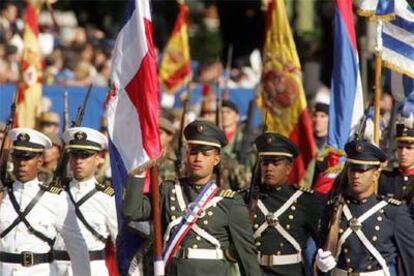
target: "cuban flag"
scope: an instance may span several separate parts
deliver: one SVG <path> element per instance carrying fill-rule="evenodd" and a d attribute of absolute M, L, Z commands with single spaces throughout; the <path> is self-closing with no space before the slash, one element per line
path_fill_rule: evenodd
<path fill-rule="evenodd" d="M 362 118 L 364 113 L 362 88 L 359 69 L 359 63 L 351 0 L 336 0 L 337 5 L 335 15 L 334 63 L 331 84 L 331 90 L 329 116 L 328 138 L 327 141 L 328 147 L 327 170 L 317 177 L 317 181 L 314 185 L 314 189 L 322 193 L 328 193 L 331 189 L 334 181 L 336 177 L 343 168 L 344 159 L 344 146 L 355 131 Z"/>
<path fill-rule="evenodd" d="M 394 11 L 395 1 L 393 0 L 360 0 L 359 3 L 358 15 L 363 16 L 369 17 L 370 19 L 387 20 L 392 19 L 394 16 Z M 401 0 L 396 0 L 399 1 Z"/>
<path fill-rule="evenodd" d="M 122 28 L 118 35 L 113 53 L 111 79 L 113 83 L 107 99 L 107 112 L 109 139 L 109 148 L 113 181 L 118 213 L 119 232 L 117 249 L 119 270 L 121 275 L 133 274 L 131 264 L 137 251 L 142 244 L 142 240 L 130 231 L 126 231 L 126 225 L 122 221 L 120 214 L 124 185 L 128 172 L 137 167 L 157 158 L 160 153 L 159 124 L 159 91 L 156 59 L 152 35 L 152 25 L 149 0 L 133 0 L 128 2 Z M 150 185 L 145 185 L 147 191 Z"/>

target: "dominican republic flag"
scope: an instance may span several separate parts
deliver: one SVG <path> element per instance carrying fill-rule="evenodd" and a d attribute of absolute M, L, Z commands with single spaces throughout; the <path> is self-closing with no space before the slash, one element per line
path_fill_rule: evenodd
<path fill-rule="evenodd" d="M 358 55 L 353 18 L 352 4 L 352 0 L 336 0 L 337 5 L 335 13 L 334 63 L 331 84 L 328 137 L 327 141 L 328 147 L 328 167 L 326 171 L 319 175 L 313 189 L 323 193 L 328 193 L 331 189 L 334 181 L 338 173 L 342 170 L 344 159 L 344 147 L 348 140 L 352 136 L 364 113 L 363 104 L 363 96 L 360 76 Z"/>
<path fill-rule="evenodd" d="M 160 153 L 159 124 L 159 91 L 156 60 L 152 35 L 152 25 L 149 0 L 133 0 L 128 1 L 123 25 L 117 38 L 113 55 L 111 76 L 112 82 L 112 90 L 108 93 L 107 106 L 107 113 L 109 137 L 109 148 L 113 181 L 118 213 L 119 232 L 117 249 L 119 270 L 121 275 L 129 275 L 136 266 L 131 267 L 131 262 L 144 240 L 126 229 L 126 225 L 122 220 L 120 214 L 124 185 L 129 171 L 149 161 L 157 158 Z M 150 185 L 146 185 L 147 192 Z"/>

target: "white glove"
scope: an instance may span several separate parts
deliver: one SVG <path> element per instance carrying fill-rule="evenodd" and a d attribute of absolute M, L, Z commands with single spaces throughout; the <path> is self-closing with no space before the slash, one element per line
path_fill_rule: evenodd
<path fill-rule="evenodd" d="M 318 249 L 318 252 L 316 256 L 316 264 L 319 269 L 323 272 L 327 272 L 331 270 L 336 267 L 336 263 L 335 259 L 330 251 L 323 251 L 322 249 Z"/>

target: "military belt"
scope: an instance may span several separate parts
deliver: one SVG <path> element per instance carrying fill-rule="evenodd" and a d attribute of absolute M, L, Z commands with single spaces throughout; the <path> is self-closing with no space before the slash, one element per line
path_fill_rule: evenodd
<path fill-rule="evenodd" d="M 219 249 L 204 249 L 184 248 L 180 248 L 176 253 L 174 257 L 178 259 L 194 259 L 215 260 L 220 260 L 224 259 L 224 255 L 223 250 Z"/>
<path fill-rule="evenodd" d="M 266 255 L 259 252 L 258 256 L 258 260 L 261 266 L 270 266 L 287 265 L 301 263 L 302 261 L 302 257 L 301 253 L 292 254 L 284 255 Z"/>
<path fill-rule="evenodd" d="M 92 261 L 100 260 L 104 260 L 106 255 L 105 252 L 104 248 L 103 250 L 101 250 L 89 251 L 89 260 Z M 54 259 L 60 261 L 70 261 L 70 257 L 67 251 L 63 251 L 55 250 L 53 253 Z"/>
<path fill-rule="evenodd" d="M 385 274 L 383 270 L 372 271 L 368 272 L 348 272 L 348 271 L 337 268 L 335 268 L 332 273 L 332 276 L 384 276 Z"/>
<path fill-rule="evenodd" d="M 53 260 L 53 256 L 51 252 L 47 253 L 35 253 L 27 251 L 24 251 L 19 254 L 4 252 L 0 252 L 0 261 L 6 263 L 15 263 L 20 264 L 24 267 L 31 267 L 31 266 L 43 263 L 51 263 Z"/>

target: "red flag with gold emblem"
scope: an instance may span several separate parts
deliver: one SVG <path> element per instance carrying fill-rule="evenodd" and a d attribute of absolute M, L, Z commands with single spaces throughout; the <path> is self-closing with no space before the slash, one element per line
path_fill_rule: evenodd
<path fill-rule="evenodd" d="M 183 84 L 191 78 L 191 66 L 190 51 L 188 35 L 188 26 L 187 22 L 188 18 L 188 8 L 186 4 L 180 2 L 179 7 L 179 12 L 170 38 L 164 50 L 163 58 L 160 67 L 159 74 L 162 85 L 168 93 L 175 93 L 178 88 L 182 87 Z"/>
<path fill-rule="evenodd" d="M 23 36 L 24 45 L 21 63 L 20 74 L 20 79 L 17 85 L 18 92 L 17 97 L 17 125 L 20 127 L 25 127 L 34 128 L 35 126 L 37 116 L 41 113 L 42 89 L 42 64 L 41 55 L 38 37 L 39 35 L 38 21 L 37 17 L 44 0 L 28 0 L 25 19 L 25 26 Z"/>
<path fill-rule="evenodd" d="M 301 66 L 287 16 L 284 0 L 271 0 L 268 5 L 266 20 L 265 41 L 262 80 L 258 104 L 262 109 L 266 110 L 266 119 L 267 131 L 272 132 L 276 132 L 290 138 L 299 148 L 300 153 L 293 163 L 294 166 L 289 177 L 289 183 L 295 183 L 302 184 L 306 171 L 314 158 L 316 151 L 311 125 L 311 121 L 308 112 L 306 99 L 302 83 Z"/>

